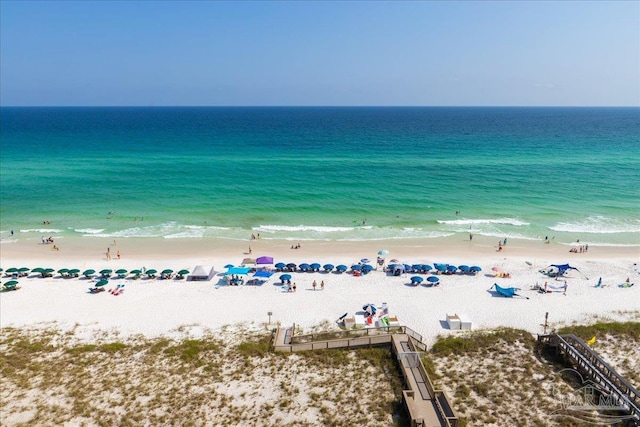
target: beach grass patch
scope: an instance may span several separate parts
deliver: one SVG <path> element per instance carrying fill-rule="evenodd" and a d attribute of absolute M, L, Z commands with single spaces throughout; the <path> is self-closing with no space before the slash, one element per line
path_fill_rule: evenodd
<path fill-rule="evenodd" d="M 494 330 L 483 330 L 475 331 L 460 337 L 452 336 L 442 337 L 441 335 L 431 349 L 431 353 L 441 356 L 455 354 L 468 353 L 472 352 L 475 353 L 486 349 L 491 348 L 500 343 L 511 344 L 518 342 L 524 344 L 526 348 L 533 349 L 536 341 L 529 332 L 522 330 L 510 328 L 501 328 Z M 499 347 L 498 351 L 503 352 L 509 352 L 506 348 L 500 349 Z"/>
<path fill-rule="evenodd" d="M 561 328 L 556 332 L 559 334 L 573 334 L 584 340 L 590 339 L 594 336 L 610 335 L 631 338 L 635 340 L 640 340 L 640 322 L 600 322 L 589 325 L 574 325 Z"/>
<path fill-rule="evenodd" d="M 203 352 L 209 351 L 218 352 L 220 349 L 217 343 L 203 340 L 186 340 L 175 345 L 166 347 L 163 351 L 164 354 L 176 356 L 181 360 L 185 362 L 190 362 L 196 360 L 200 355 Z"/>

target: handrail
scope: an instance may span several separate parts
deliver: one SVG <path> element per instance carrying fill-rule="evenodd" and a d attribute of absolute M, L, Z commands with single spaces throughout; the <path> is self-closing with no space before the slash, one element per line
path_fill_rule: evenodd
<path fill-rule="evenodd" d="M 539 336 L 538 341 L 542 343 L 553 343 L 563 349 L 569 358 L 573 359 L 578 365 L 583 364 L 585 368 L 590 368 L 593 372 L 596 381 L 616 394 L 617 399 L 627 404 L 631 413 L 640 416 L 640 392 L 632 385 L 620 375 L 590 347 L 574 334 L 565 334 L 563 335 L 553 334 Z"/>

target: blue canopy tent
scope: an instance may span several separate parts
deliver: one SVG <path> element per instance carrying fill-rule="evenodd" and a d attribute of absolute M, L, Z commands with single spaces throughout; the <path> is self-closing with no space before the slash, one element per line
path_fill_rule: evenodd
<path fill-rule="evenodd" d="M 579 272 L 580 272 L 577 268 L 573 267 L 572 267 L 568 264 L 553 264 L 549 266 L 551 267 L 555 267 L 558 271 L 552 270 L 550 269 L 547 274 L 552 277 L 560 277 L 564 275 L 566 271 L 571 270 L 575 270 Z"/>
<path fill-rule="evenodd" d="M 275 267 L 277 271 L 281 271 L 285 269 L 286 268 L 286 264 L 282 262 L 280 262 L 275 264 Z"/>
<path fill-rule="evenodd" d="M 495 287 L 496 292 L 500 295 L 508 298 L 512 298 L 515 296 L 521 297 L 516 292 L 520 290 L 520 288 L 511 287 L 507 288 L 500 287 L 497 283 L 492 286 L 493 289 Z M 528 299 L 530 298 L 526 297 L 524 298 Z"/>
<path fill-rule="evenodd" d="M 225 275 L 231 274 L 240 275 L 247 275 L 251 269 L 250 267 L 229 267 L 225 273 Z"/>
<path fill-rule="evenodd" d="M 394 264 L 390 266 L 389 265 L 390 270 L 394 276 L 399 276 L 404 273 L 405 273 L 406 269 L 404 264 Z"/>
<path fill-rule="evenodd" d="M 259 271 L 257 271 L 253 276 L 253 277 L 270 278 L 273 273 L 269 271 L 261 270 Z"/>

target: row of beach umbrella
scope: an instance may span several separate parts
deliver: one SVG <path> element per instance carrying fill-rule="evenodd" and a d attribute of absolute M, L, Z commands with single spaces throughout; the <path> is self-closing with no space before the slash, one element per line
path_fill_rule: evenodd
<path fill-rule="evenodd" d="M 81 269 L 71 269 L 63 268 L 56 271 L 57 273 L 66 278 L 83 276 L 87 278 L 91 278 L 98 273 L 103 278 L 109 278 L 114 273 L 120 278 L 126 278 L 129 274 L 133 278 L 138 278 L 142 275 L 149 277 L 155 277 L 159 272 L 155 269 L 147 269 L 143 270 L 139 269 L 130 270 L 122 269 L 115 270 L 115 272 L 111 269 L 103 269 L 97 272 L 93 269 L 84 270 L 81 274 Z M 30 273 L 37 273 L 42 275 L 42 277 L 52 277 L 56 270 L 52 268 L 39 268 L 30 269 L 26 267 L 17 268 L 13 267 L 3 272 L 8 275 L 27 275 Z M 169 269 L 165 269 L 160 272 L 160 277 L 166 277 L 173 274 L 175 270 Z M 190 272 L 186 269 L 181 269 L 176 274 L 176 278 L 182 278 Z M 4 271 L 0 267 L 0 272 Z"/>

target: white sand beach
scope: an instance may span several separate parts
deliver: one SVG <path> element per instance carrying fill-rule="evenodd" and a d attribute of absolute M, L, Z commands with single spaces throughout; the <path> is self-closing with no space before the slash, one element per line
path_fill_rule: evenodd
<path fill-rule="evenodd" d="M 20 290 L 0 293 L 0 327 L 54 324 L 63 330 L 79 325 L 92 329 L 114 331 L 126 335 L 164 336 L 181 327 L 190 326 L 194 335 L 205 329 L 215 330 L 225 325 L 244 323 L 267 324 L 271 311 L 270 324 L 310 328 L 321 323 L 332 323 L 343 314 L 361 311 L 364 304 L 388 304 L 390 314 L 397 316 L 400 322 L 421 334 L 429 344 L 439 335 L 453 333 L 445 325 L 446 314 L 464 314 L 472 323 L 473 329 L 507 326 L 525 329 L 533 334 L 542 332 L 541 326 L 548 311 L 550 327 L 586 321 L 595 317 L 628 320 L 627 314 L 640 310 L 640 284 L 629 288 L 617 287 L 629 278 L 632 283 L 640 281 L 638 271 L 639 253 L 636 247 L 591 247 L 585 253 L 570 253 L 568 246 L 532 241 L 511 241 L 498 253 L 496 239 L 477 237 L 471 242 L 455 237 L 441 240 L 419 241 L 332 242 L 303 242 L 301 249 L 291 249 L 291 241 L 254 240 L 245 242 L 186 239 L 122 239 L 116 242 L 104 239 L 57 240 L 58 252 L 35 241 L 2 241 L 1 246 L 1 267 L 38 267 L 92 269 L 155 269 L 192 270 L 197 265 L 213 267 L 218 274 L 210 281 L 199 282 L 151 279 L 111 279 L 107 288 L 124 285 L 125 292 L 115 297 L 106 291 L 95 295 L 87 292 L 96 282 L 81 277 L 66 279 L 57 275 L 44 279 L 35 274 L 20 279 Z M 278 272 L 260 286 L 217 286 L 227 264 L 239 265 L 245 257 L 272 256 L 275 262 L 353 264 L 366 257 L 374 262 L 380 249 L 389 250 L 386 260 L 397 259 L 404 263 L 440 263 L 476 265 L 483 269 L 476 275 L 441 275 L 438 287 L 410 286 L 411 272 L 395 277 L 379 269 L 358 278 L 350 274 L 293 272 L 292 282 L 298 284 L 296 293 L 281 289 Z M 559 282 L 538 272 L 549 265 L 568 263 L 580 271 L 572 270 Z M 505 287 L 518 287 L 520 297 L 504 298 L 488 290 L 495 283 Z M 566 296 L 561 292 L 543 294 L 531 289 L 536 284 L 543 286 L 545 280 L 552 287 L 564 285 L 565 279 L 568 287 Z M 494 267 L 510 274 L 510 278 L 495 278 Z M 325 283 L 324 290 L 312 290 L 313 280 Z M 603 288 L 594 287 L 601 277 Z M 106 260 L 107 247 L 113 259 Z"/>

